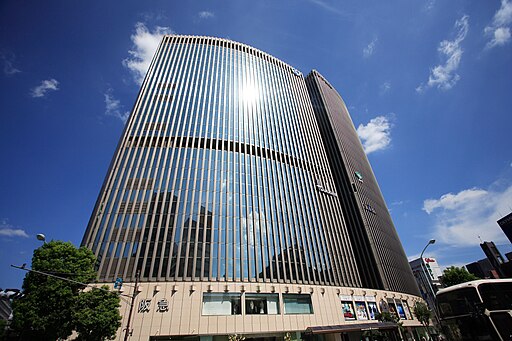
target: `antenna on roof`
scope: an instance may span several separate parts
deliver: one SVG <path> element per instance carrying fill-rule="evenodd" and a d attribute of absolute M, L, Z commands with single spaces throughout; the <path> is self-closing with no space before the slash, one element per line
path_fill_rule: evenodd
<path fill-rule="evenodd" d="M 478 235 L 478 239 L 480 240 L 480 243 L 484 243 L 483 242 L 480 235 Z"/>

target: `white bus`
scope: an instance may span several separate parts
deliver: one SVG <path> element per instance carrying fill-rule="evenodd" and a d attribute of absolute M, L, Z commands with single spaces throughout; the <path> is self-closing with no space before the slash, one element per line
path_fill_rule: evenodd
<path fill-rule="evenodd" d="M 456 285 L 439 290 L 436 295 L 440 318 L 446 336 L 454 340 L 500 340 L 507 341 L 512 340 L 512 279 L 491 279 L 487 280 L 476 280 Z"/>

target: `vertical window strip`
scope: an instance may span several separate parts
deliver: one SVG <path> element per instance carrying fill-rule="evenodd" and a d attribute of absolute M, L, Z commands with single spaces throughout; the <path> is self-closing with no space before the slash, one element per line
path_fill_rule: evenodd
<path fill-rule="evenodd" d="M 169 262 L 170 249 L 171 245 L 170 241 L 172 237 L 173 227 L 168 225 L 174 223 L 171 219 L 172 209 L 174 201 L 172 192 L 168 188 L 170 168 L 167 164 L 172 162 L 172 157 L 174 153 L 169 151 L 171 146 L 166 147 L 168 148 L 163 147 L 162 151 L 163 155 L 163 162 L 159 162 L 160 172 L 153 186 L 150 190 L 159 193 L 158 197 L 164 207 L 170 202 L 167 216 L 162 215 L 161 224 L 159 225 L 160 233 L 164 234 L 161 242 L 155 250 L 154 258 L 160 253 L 160 263 L 158 266 L 157 273 L 153 273 L 153 277 L 160 278 L 168 278 L 168 268 L 165 263 Z M 168 95 L 172 97 L 174 95 L 173 86 L 172 71 L 175 66 L 174 54 L 168 54 L 175 51 L 170 49 L 165 56 L 167 61 L 158 84 L 162 84 L 163 89 L 169 88 Z M 160 132 L 159 136 L 165 136 L 169 128 L 170 110 L 174 103 L 173 99 L 168 101 L 163 101 L 160 106 L 161 117 L 158 121 L 163 122 L 164 130 Z"/>

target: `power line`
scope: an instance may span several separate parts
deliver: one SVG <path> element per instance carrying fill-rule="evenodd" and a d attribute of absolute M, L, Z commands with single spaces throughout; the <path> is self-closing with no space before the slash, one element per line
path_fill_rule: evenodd
<path fill-rule="evenodd" d="M 24 263 L 22 266 L 19 266 L 11 265 L 11 267 L 15 268 L 29 272 L 32 272 L 51 277 L 81 285 L 95 289 L 101 290 L 112 293 L 116 293 L 115 292 L 105 288 L 99 287 L 89 284 L 62 277 L 49 273 L 41 271 L 26 268 Z M 130 295 L 126 295 L 118 292 L 117 294 L 121 296 L 124 296 L 132 298 L 132 296 Z"/>

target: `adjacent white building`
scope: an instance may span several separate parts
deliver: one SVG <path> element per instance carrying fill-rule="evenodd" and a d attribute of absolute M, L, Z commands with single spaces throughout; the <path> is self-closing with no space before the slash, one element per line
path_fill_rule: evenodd
<path fill-rule="evenodd" d="M 433 313 L 437 312 L 435 296 L 438 290 L 442 288 L 441 279 L 443 273 L 435 258 L 431 257 L 422 257 L 409 262 L 415 278 L 418 284 L 422 298 L 425 300 L 430 309 Z"/>

